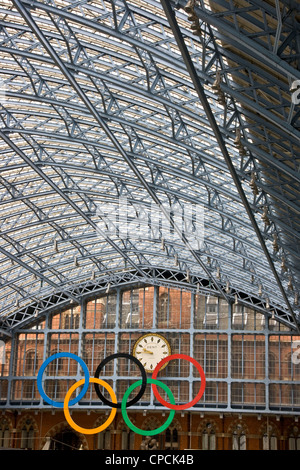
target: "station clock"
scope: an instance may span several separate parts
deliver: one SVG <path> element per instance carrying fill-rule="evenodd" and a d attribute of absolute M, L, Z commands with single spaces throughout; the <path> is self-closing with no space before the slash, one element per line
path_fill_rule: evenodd
<path fill-rule="evenodd" d="M 163 359 L 171 354 L 171 348 L 169 343 L 166 338 L 161 335 L 154 333 L 150 333 L 142 336 L 137 340 L 134 346 L 133 350 L 133 354 L 143 365 L 146 371 L 150 373 L 153 372 L 157 364 Z M 162 366 L 161 370 L 166 367 L 167 363 Z"/>

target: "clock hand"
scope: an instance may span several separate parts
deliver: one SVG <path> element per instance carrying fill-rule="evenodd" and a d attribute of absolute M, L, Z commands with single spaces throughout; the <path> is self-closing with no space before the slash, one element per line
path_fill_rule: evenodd
<path fill-rule="evenodd" d="M 153 352 L 151 351 L 146 350 L 148 349 L 143 348 L 143 352 L 151 354 L 153 354 Z"/>

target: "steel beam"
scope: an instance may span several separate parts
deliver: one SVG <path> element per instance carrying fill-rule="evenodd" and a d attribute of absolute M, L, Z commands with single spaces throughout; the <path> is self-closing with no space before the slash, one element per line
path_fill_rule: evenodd
<path fill-rule="evenodd" d="M 217 288 L 221 296 L 227 300 L 227 296 L 221 288 L 216 280 L 209 271 L 180 229 L 176 225 L 168 212 L 162 204 L 154 191 L 152 190 L 142 174 L 122 147 L 110 129 L 105 121 L 96 110 L 93 105 L 76 80 L 70 73 L 65 65 L 37 25 L 33 18 L 24 5 L 21 0 L 12 0 L 15 6 L 37 37 L 71 85 L 92 115 L 104 131 L 107 136 L 124 159 L 137 178 L 144 187 L 152 199 L 160 209 L 172 228 L 176 231 L 178 235 L 202 268 Z"/>
<path fill-rule="evenodd" d="M 25 263 L 20 259 L 0 246 L 0 252 L 5 256 L 24 268 L 28 271 L 33 274 L 52 287 L 57 291 L 63 291 L 68 297 L 77 303 L 79 303 L 79 299 L 71 294 L 67 289 L 64 289 L 33 268 L 26 263 Z"/>
<path fill-rule="evenodd" d="M 160 0 L 169 22 L 178 46 L 181 52 L 184 61 L 202 105 L 205 111 L 209 122 L 213 130 L 231 175 L 245 208 L 252 225 L 269 265 L 280 291 L 290 313 L 295 322 L 298 331 L 300 332 L 300 327 L 297 319 L 273 262 L 265 243 L 264 239 L 260 231 L 236 171 L 214 116 L 212 112 L 203 87 L 200 81 L 193 63 L 191 59 L 183 38 L 174 13 L 169 0 Z"/>

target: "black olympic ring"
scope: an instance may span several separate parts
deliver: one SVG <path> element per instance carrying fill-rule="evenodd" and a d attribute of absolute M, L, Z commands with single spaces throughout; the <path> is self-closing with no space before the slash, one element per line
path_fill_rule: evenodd
<path fill-rule="evenodd" d="M 131 406 L 137 402 L 141 398 L 145 391 L 147 384 L 147 377 L 146 372 L 141 362 L 135 357 L 129 354 L 125 353 L 115 353 L 105 358 L 99 365 L 94 375 L 95 378 L 99 378 L 100 372 L 101 370 L 109 361 L 119 357 L 126 358 L 135 362 L 138 366 L 141 372 L 142 376 L 142 383 L 141 388 L 137 396 L 130 401 L 126 405 L 127 407 Z M 100 391 L 98 383 L 94 383 L 94 387 L 96 392 L 98 396 L 105 404 L 114 408 L 121 408 L 121 403 L 113 403 L 108 400 L 104 397 Z"/>

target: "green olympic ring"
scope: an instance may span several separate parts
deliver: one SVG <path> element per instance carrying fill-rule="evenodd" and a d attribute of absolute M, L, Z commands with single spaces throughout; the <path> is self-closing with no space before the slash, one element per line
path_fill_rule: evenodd
<path fill-rule="evenodd" d="M 153 430 L 142 430 L 132 424 L 128 417 L 126 407 L 127 399 L 131 392 L 137 387 L 142 384 L 142 380 L 139 380 L 131 385 L 125 393 L 122 400 L 121 407 L 122 414 L 124 421 L 128 427 L 138 434 L 145 436 L 152 436 L 160 433 L 167 429 L 171 423 L 173 419 L 175 414 L 175 410 L 171 410 L 168 418 L 164 424 L 158 428 Z M 154 384 L 162 388 L 167 394 L 170 400 L 171 404 L 175 405 L 175 399 L 170 389 L 164 383 L 154 379 L 147 378 L 147 383 Z"/>

